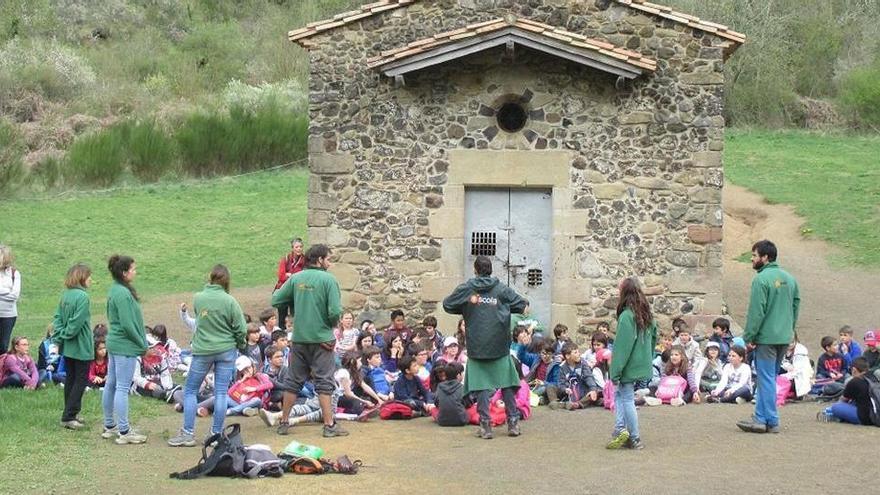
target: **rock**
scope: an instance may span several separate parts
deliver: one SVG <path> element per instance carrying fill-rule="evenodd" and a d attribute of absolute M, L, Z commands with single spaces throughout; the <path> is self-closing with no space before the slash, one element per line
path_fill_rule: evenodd
<path fill-rule="evenodd" d="M 719 227 L 713 227 L 702 225 L 688 225 L 688 238 L 693 242 L 699 244 L 707 244 L 719 242 L 723 239 L 723 230 Z"/>

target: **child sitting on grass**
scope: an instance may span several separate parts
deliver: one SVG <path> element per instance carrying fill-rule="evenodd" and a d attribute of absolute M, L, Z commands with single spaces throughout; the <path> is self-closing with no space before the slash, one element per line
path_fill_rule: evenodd
<path fill-rule="evenodd" d="M 581 357 L 577 345 L 572 342 L 568 342 L 563 346 L 562 355 L 564 360 L 560 368 L 560 383 L 567 401 L 565 405 L 568 410 L 576 410 L 592 405 L 598 405 L 600 389 L 595 381 L 591 369 L 581 361 Z M 551 409 L 556 409 L 551 402 Z"/>
<path fill-rule="evenodd" d="M 834 339 L 830 336 L 826 336 L 821 339 L 820 344 L 824 352 L 818 358 L 816 370 L 816 376 L 817 380 L 812 392 L 818 394 L 822 393 L 826 385 L 836 383 L 841 386 L 832 387 L 839 393 L 845 380 L 847 371 L 846 360 L 844 356 L 838 352 Z"/>
<path fill-rule="evenodd" d="M 866 346 L 862 356 L 866 359 L 869 367 L 869 375 L 872 375 L 876 379 L 880 380 L 880 349 L 878 349 L 878 334 L 880 331 L 874 330 L 870 330 L 865 333 L 864 340 Z"/>
<path fill-rule="evenodd" d="M 272 308 L 266 308 L 260 312 L 259 317 L 258 315 L 259 323 L 258 330 L 260 338 L 263 344 L 271 343 L 271 337 L 274 332 L 278 330 L 282 330 L 278 325 L 278 321 L 276 311 Z"/>
<path fill-rule="evenodd" d="M 405 403 L 411 407 L 414 413 L 429 414 L 434 407 L 432 394 L 424 385 L 420 379 L 416 376 L 418 369 L 418 364 L 412 356 L 405 356 L 400 359 L 398 364 L 401 374 L 394 385 L 394 399 Z"/>
<path fill-rule="evenodd" d="M 102 338 L 95 340 L 94 360 L 90 364 L 88 374 L 89 387 L 99 389 L 103 389 L 108 369 L 108 359 L 107 355 L 106 344 Z"/>
<path fill-rule="evenodd" d="M 144 355 L 137 357 L 132 384 L 132 391 L 138 395 L 165 400 L 174 387 L 173 379 L 168 362 L 161 348 L 160 344 L 151 338 L 152 344 Z"/>
<path fill-rule="evenodd" d="M 682 318 L 676 318 L 673 322 L 673 328 L 676 338 L 673 343 L 673 345 L 679 345 L 684 349 L 686 357 L 689 363 L 695 363 L 697 359 L 702 358 L 703 356 L 698 342 L 692 338 L 692 334 L 688 325 Z"/>
<path fill-rule="evenodd" d="M 525 378 L 531 389 L 540 399 L 544 403 L 550 403 L 549 395 L 553 395 L 558 402 L 558 394 L 560 375 L 560 364 L 554 358 L 555 344 L 550 342 L 544 342 L 539 351 L 539 362 L 530 368 L 528 375 Z M 548 393 L 552 387 L 553 391 Z"/>
<path fill-rule="evenodd" d="M 744 361 L 746 354 L 746 350 L 742 347 L 734 344 L 728 356 L 728 362 L 723 368 L 720 382 L 712 392 L 708 402 L 714 402 L 735 403 L 740 404 L 748 402 L 752 398 L 751 383 L 751 368 Z"/>
<path fill-rule="evenodd" d="M 63 384 L 66 379 L 66 373 L 63 356 L 60 354 L 58 345 L 53 341 L 52 336 L 54 333 L 54 326 L 50 323 L 47 327 L 45 339 L 39 344 L 37 366 L 39 376 L 39 380 L 42 385 L 54 383 L 59 384 Z"/>
<path fill-rule="evenodd" d="M 4 356 L 2 367 L 0 367 L 0 387 L 19 387 L 31 390 L 35 389 L 39 382 L 39 374 L 36 366 L 29 354 L 29 342 L 27 338 L 22 336 L 13 337 L 9 353 Z"/>
<path fill-rule="evenodd" d="M 272 389 L 273 385 L 268 376 L 257 372 L 253 361 L 248 356 L 239 356 L 236 360 L 235 364 L 238 375 L 237 380 L 229 389 L 226 416 L 236 415 L 253 416 L 257 414 L 268 394 Z"/>
<path fill-rule="evenodd" d="M 871 414 L 872 401 L 870 391 L 870 385 L 867 375 L 869 369 L 867 361 L 864 357 L 854 358 L 852 365 L 852 378 L 847 382 L 840 400 L 817 415 L 817 420 L 826 422 L 835 420 L 857 425 L 873 425 Z"/>
<path fill-rule="evenodd" d="M 268 409 L 275 411 L 281 410 L 284 388 L 284 378 L 287 373 L 287 365 L 284 356 L 283 350 L 271 345 L 266 348 L 267 363 L 263 371 L 269 379 L 273 386 L 270 392 L 266 405 Z"/>
<path fill-rule="evenodd" d="M 720 381 L 724 364 L 721 359 L 721 344 L 711 339 L 707 344 L 705 350 L 706 358 L 706 362 L 701 374 L 699 387 L 701 392 L 709 393 L 715 389 Z"/>
<path fill-rule="evenodd" d="M 570 338 L 568 336 L 568 327 L 562 323 L 555 325 L 553 330 L 554 338 L 555 339 L 553 353 L 555 355 L 562 355 L 562 347 L 568 342 L 570 342 Z"/>
<path fill-rule="evenodd" d="M 709 341 L 717 343 L 719 348 L 719 356 L 723 364 L 727 364 L 727 358 L 730 348 L 733 344 L 733 336 L 730 330 L 730 321 L 725 318 L 716 318 L 712 324 L 712 335 L 709 336 Z"/>
<path fill-rule="evenodd" d="M 366 409 L 374 409 L 381 401 L 372 388 L 364 382 L 361 370 L 361 355 L 356 351 L 349 351 L 342 356 L 341 361 L 342 366 L 335 372 L 334 377 L 343 394 L 338 403 L 338 407 L 342 408 L 346 413 L 360 415 Z"/>
<path fill-rule="evenodd" d="M 846 361 L 848 369 L 854 359 L 861 356 L 862 352 L 861 348 L 857 342 L 853 340 L 853 330 L 849 325 L 845 325 L 839 329 L 839 333 L 838 352 L 843 356 Z"/>
<path fill-rule="evenodd" d="M 262 365 L 265 361 L 263 352 L 263 348 L 260 343 L 260 329 L 258 325 L 252 322 L 246 325 L 246 337 L 245 348 L 240 353 L 240 355 L 249 357 L 253 363 L 259 363 Z"/>
<path fill-rule="evenodd" d="M 681 346 L 675 344 L 669 352 L 669 358 L 662 372 L 660 383 L 654 397 L 645 397 L 645 402 L 652 407 L 667 402 L 673 406 L 680 406 L 691 402 L 699 404 L 701 399 L 693 368 L 689 364 L 685 349 Z M 675 394 L 669 394 L 671 389 Z"/>
<path fill-rule="evenodd" d="M 382 365 L 382 359 L 381 352 L 378 347 L 372 346 L 364 347 L 363 357 L 366 362 L 366 366 L 364 370 L 365 379 L 371 386 L 381 401 L 388 401 L 391 393 L 391 384 L 394 380 L 394 376 L 385 370 Z"/>

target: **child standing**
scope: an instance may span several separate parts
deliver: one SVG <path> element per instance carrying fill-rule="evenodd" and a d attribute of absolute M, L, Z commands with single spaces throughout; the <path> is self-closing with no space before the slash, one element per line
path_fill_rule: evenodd
<path fill-rule="evenodd" d="M 750 401 L 752 396 L 751 387 L 751 370 L 749 366 L 743 362 L 745 358 L 746 352 L 743 347 L 736 345 L 732 347 L 728 357 L 728 363 L 723 368 L 720 382 L 711 393 L 710 402 L 720 402 L 741 404 Z"/>
<path fill-rule="evenodd" d="M 0 387 L 22 387 L 29 390 L 35 389 L 39 381 L 39 376 L 37 368 L 33 360 L 29 355 L 29 343 L 27 337 L 19 336 L 12 339 L 11 348 L 3 361 L 3 365 L 0 369 Z"/>
<path fill-rule="evenodd" d="M 567 397 L 566 409 L 571 410 L 581 409 L 591 405 L 598 405 L 600 388 L 593 377 L 592 370 L 582 361 L 577 345 L 572 342 L 568 342 L 563 346 L 562 353 L 564 360 L 560 368 L 560 382 Z"/>
<path fill-rule="evenodd" d="M 394 386 L 394 396 L 395 400 L 403 402 L 410 406 L 414 412 L 418 412 L 424 414 L 429 414 L 434 407 L 432 394 L 417 377 L 418 365 L 412 356 L 404 356 L 399 362 L 399 368 L 401 374 Z"/>

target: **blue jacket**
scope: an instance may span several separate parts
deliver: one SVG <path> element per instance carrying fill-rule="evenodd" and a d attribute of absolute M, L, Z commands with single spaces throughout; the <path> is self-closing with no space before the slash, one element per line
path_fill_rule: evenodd
<path fill-rule="evenodd" d="M 546 385 L 560 385 L 560 372 L 561 368 L 560 363 L 558 363 L 554 360 L 549 363 L 544 381 Z M 536 379 L 536 373 L 539 362 L 534 367 L 530 367 L 529 373 L 524 380 L 529 383 Z"/>
<path fill-rule="evenodd" d="M 433 403 L 433 396 L 430 390 L 426 389 L 420 379 L 416 375 L 408 379 L 403 372 L 395 383 L 393 388 L 394 394 L 394 399 L 399 401 L 414 400 L 418 400 L 427 403 Z"/>

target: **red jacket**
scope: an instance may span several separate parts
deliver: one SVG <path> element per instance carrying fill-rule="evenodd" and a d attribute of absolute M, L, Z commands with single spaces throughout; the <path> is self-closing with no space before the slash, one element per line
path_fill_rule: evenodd
<path fill-rule="evenodd" d="M 280 288 L 290 276 L 287 274 L 294 274 L 303 270 L 305 265 L 305 258 L 303 255 L 296 257 L 291 253 L 281 259 L 279 263 L 277 276 L 278 280 L 275 287 L 276 290 Z M 284 322 L 280 322 L 282 325 Z"/>
<path fill-rule="evenodd" d="M 261 397 L 265 399 L 264 394 L 273 388 L 273 384 L 267 375 L 262 373 L 259 373 L 247 379 L 238 381 L 229 389 L 228 394 L 235 402 L 241 403 L 254 397 Z M 253 392 L 245 392 L 244 388 L 253 386 L 256 390 Z"/>
<path fill-rule="evenodd" d="M 108 369 L 108 361 L 109 361 L 106 357 L 103 363 L 99 363 L 96 361 L 92 361 L 90 364 L 88 374 L 88 380 L 90 384 L 95 384 L 95 378 L 98 377 L 102 378 L 106 378 L 107 373 Z"/>

